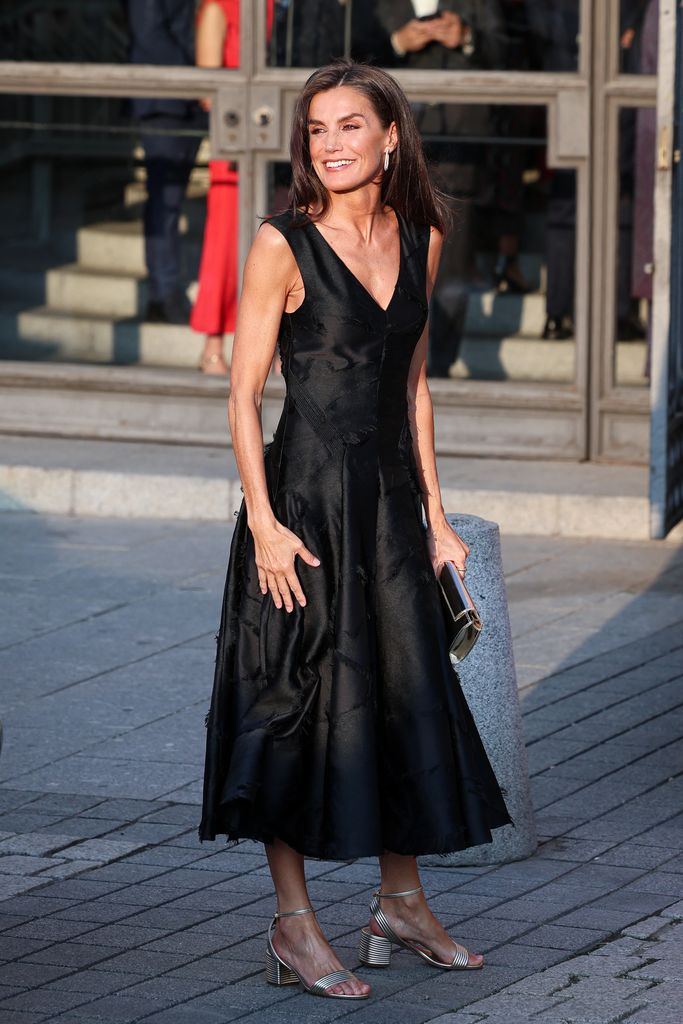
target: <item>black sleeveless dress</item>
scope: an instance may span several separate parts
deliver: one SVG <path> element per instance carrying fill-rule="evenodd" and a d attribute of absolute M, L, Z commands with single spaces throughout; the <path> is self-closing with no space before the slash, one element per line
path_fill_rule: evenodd
<path fill-rule="evenodd" d="M 265 457 L 269 494 L 275 514 L 322 562 L 317 568 L 295 561 L 308 605 L 288 613 L 260 591 L 244 503 L 239 512 L 231 548 L 218 642 L 213 695 L 208 720 L 201 839 L 281 839 L 305 856 L 343 861 L 390 851 L 402 854 L 440 854 L 491 841 L 491 830 L 511 820 L 447 653 L 436 580 L 427 551 L 407 409 L 407 381 L 411 359 L 427 317 L 426 274 L 430 228 L 399 220 L 401 255 L 398 280 L 388 308 L 383 309 L 344 264 L 309 217 L 287 213 L 268 220 L 289 242 L 304 282 L 305 302 L 292 314 L 283 314 L 278 341 L 287 393 L 283 414 Z"/>

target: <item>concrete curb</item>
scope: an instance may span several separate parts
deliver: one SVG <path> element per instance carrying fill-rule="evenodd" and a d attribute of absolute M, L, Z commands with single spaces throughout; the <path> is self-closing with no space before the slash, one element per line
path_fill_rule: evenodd
<path fill-rule="evenodd" d="M 239 506 L 242 497 L 239 479 L 227 477 L 58 467 L 48 468 L 34 465 L 0 464 L 0 512 L 21 509 L 50 514 L 135 518 L 219 521 L 229 519 Z M 633 496 L 565 494 L 473 488 L 443 487 L 444 506 L 459 513 L 490 519 L 498 523 L 502 533 L 547 536 L 581 537 L 641 541 L 649 539 L 649 508 L 646 498 Z M 683 525 L 679 525 L 668 535 L 667 542 L 680 543 L 683 539 Z"/>

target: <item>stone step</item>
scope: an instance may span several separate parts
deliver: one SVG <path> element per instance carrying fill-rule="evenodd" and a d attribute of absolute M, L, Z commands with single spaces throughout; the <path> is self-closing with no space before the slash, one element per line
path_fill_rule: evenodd
<path fill-rule="evenodd" d="M 154 367 L 197 367 L 203 346 L 203 338 L 186 326 L 147 323 L 134 319 L 114 320 L 110 317 L 86 316 L 63 312 L 45 307 L 0 314 L 0 335 L 3 357 L 26 360 L 48 360 L 124 365 L 133 364 Z"/>
<path fill-rule="evenodd" d="M 141 220 L 115 220 L 83 226 L 77 231 L 77 261 L 83 268 L 142 276 L 146 274 L 143 225 Z M 182 221 L 181 226 L 182 240 L 181 253 L 185 264 L 184 271 L 192 269 L 196 272 L 201 254 L 202 232 L 190 232 L 188 222 Z"/>
<path fill-rule="evenodd" d="M 225 441 L 227 380 L 188 369 L 43 362 L 14 362 L 7 360 L 0 363 L 0 433 L 42 434 L 48 436 L 148 440 L 182 444 L 222 445 Z M 478 383 L 432 379 L 430 385 L 435 415 L 435 444 L 439 455 L 457 455 L 474 453 L 483 456 L 539 457 L 570 460 L 582 456 L 576 437 L 580 405 L 574 387 L 548 384 L 553 396 L 538 395 L 534 385 L 491 382 L 484 396 Z M 262 411 L 265 436 L 270 440 L 280 414 L 284 395 L 284 379 L 273 372 L 266 383 Z M 642 414 L 637 423 L 637 447 L 632 440 L 626 457 L 630 463 L 647 460 L 647 418 Z"/>
<path fill-rule="evenodd" d="M 42 513 L 139 518 L 169 518 L 229 521 L 242 497 L 232 452 L 225 445 L 225 427 L 222 448 L 125 442 L 70 440 L 6 436 L 0 439 L 0 509 L 29 509 Z M 647 468 L 536 460 L 452 457 L 438 459 L 445 508 L 450 512 L 476 515 L 498 522 L 503 533 L 548 536 L 615 538 L 621 540 L 643 540 L 649 537 L 649 507 L 647 497 Z M 683 536 L 681 525 L 669 534 L 666 542 L 680 543 Z"/>
<path fill-rule="evenodd" d="M 100 315 L 74 313 L 48 307 L 35 308 L 0 314 L 0 336 L 4 358 L 140 365 L 153 367 L 184 368 L 197 366 L 202 348 L 202 338 L 188 327 L 151 324 L 132 318 L 118 319 Z M 571 383 L 574 378 L 575 345 L 573 341 L 544 341 L 537 338 L 469 336 L 464 339 L 459 358 L 450 371 L 453 378 Z M 625 386 L 640 386 L 646 384 L 643 374 L 646 358 L 646 343 L 642 341 L 619 342 L 616 347 L 617 379 Z M 140 282 L 133 278 L 120 278 L 121 282 L 129 281 L 131 303 L 134 287 L 139 287 L 138 302 L 142 302 L 144 291 Z M 227 338 L 226 350 L 229 357 L 231 339 Z M 81 280 L 81 270 L 73 276 Z"/>
<path fill-rule="evenodd" d="M 147 304 L 147 284 L 145 276 L 86 268 L 78 264 L 71 264 L 49 270 L 46 275 L 46 305 L 52 312 L 86 314 L 115 319 L 133 318 L 143 314 Z"/>
<path fill-rule="evenodd" d="M 457 379 L 500 380 L 517 380 L 545 382 L 566 383 L 573 381 L 575 374 L 575 343 L 573 339 L 561 341 L 546 341 L 539 338 L 524 338 L 512 337 L 502 338 L 469 336 L 463 340 L 458 360 L 451 368 L 449 377 Z M 647 357 L 647 342 L 643 341 L 618 342 L 616 346 L 616 378 L 621 386 L 646 386 L 648 382 L 644 374 Z"/>

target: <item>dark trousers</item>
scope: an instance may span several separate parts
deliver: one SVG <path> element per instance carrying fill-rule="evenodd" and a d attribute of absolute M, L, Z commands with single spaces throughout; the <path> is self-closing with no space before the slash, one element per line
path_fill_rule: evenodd
<path fill-rule="evenodd" d="M 462 342 L 469 300 L 474 252 L 474 220 L 473 187 L 475 171 L 471 165 L 442 163 L 438 167 L 440 179 L 439 184 L 451 195 L 452 225 L 444 240 L 439 268 L 430 303 L 428 373 L 434 376 L 447 376 L 449 367 L 457 360 Z"/>
<path fill-rule="evenodd" d="M 547 276 L 547 287 L 546 308 L 548 317 L 557 320 L 573 316 L 575 284 L 575 250 L 576 204 L 575 174 L 571 171 L 557 171 L 553 177 L 547 209 L 546 234 Z"/>
<path fill-rule="evenodd" d="M 151 301 L 163 301 L 180 289 L 180 255 L 179 220 L 181 208 L 200 141 L 199 136 L 143 135 L 142 140 L 144 148 L 148 198 L 145 208 L 144 220 L 146 265 L 149 279 L 149 297 Z M 155 118 L 154 127 L 162 127 Z"/>

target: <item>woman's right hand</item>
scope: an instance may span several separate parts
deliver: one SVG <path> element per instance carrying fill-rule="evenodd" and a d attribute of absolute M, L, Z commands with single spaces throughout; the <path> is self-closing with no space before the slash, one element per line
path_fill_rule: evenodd
<path fill-rule="evenodd" d="M 305 562 L 314 567 L 320 565 L 320 561 L 303 543 L 297 536 L 282 524 L 275 520 L 272 525 L 252 530 L 255 547 L 255 560 L 257 568 L 260 590 L 265 595 L 269 590 L 277 608 L 282 608 L 283 603 L 288 613 L 293 611 L 293 596 L 303 608 L 306 600 L 294 567 L 295 559 L 297 555 Z"/>

